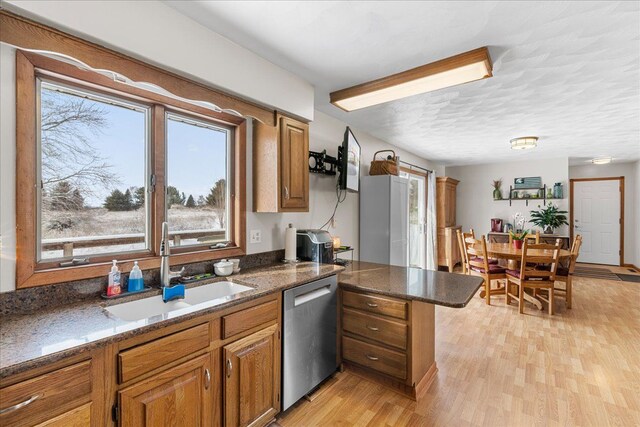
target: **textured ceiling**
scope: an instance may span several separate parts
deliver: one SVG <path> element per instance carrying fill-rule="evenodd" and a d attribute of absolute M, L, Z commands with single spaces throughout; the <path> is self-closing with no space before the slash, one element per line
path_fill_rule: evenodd
<path fill-rule="evenodd" d="M 375 136 L 423 157 L 449 165 L 458 165 L 522 159 L 569 157 L 573 165 L 594 157 L 611 156 L 620 161 L 640 159 L 640 2 L 343 2 L 195 2 L 167 1 L 171 6 L 213 30 L 311 82 L 316 88 L 316 108 Z M 476 48 L 488 45 L 494 64 L 495 77 L 348 113 L 328 104 L 330 92 Z M 508 144 L 511 138 L 533 134 L 540 137 L 538 148 L 527 152 L 511 151 Z"/>

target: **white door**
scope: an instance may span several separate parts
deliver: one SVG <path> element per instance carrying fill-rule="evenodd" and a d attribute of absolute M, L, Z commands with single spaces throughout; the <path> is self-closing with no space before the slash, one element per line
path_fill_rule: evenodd
<path fill-rule="evenodd" d="M 621 219 L 620 204 L 620 180 L 600 180 L 598 181 L 574 181 L 573 205 L 574 209 L 574 236 L 581 234 L 583 239 L 578 262 L 616 265 L 620 264 L 620 223 Z"/>

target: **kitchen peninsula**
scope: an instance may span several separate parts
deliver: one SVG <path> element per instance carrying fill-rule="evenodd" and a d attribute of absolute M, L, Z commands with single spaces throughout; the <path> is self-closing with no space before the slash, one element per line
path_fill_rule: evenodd
<path fill-rule="evenodd" d="M 353 262 L 338 276 L 341 290 L 341 302 L 342 356 L 344 364 L 358 373 L 416 399 L 429 387 L 437 371 L 435 357 L 435 305 L 456 308 L 464 308 L 482 284 L 482 278 L 416 268 L 385 265 L 365 262 Z"/>

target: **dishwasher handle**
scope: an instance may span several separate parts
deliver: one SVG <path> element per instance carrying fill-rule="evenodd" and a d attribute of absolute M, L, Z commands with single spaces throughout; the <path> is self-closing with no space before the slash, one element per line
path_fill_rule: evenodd
<path fill-rule="evenodd" d="M 331 284 L 319 288 L 306 293 L 295 296 L 294 301 L 294 307 L 296 307 L 330 294 L 331 294 Z"/>

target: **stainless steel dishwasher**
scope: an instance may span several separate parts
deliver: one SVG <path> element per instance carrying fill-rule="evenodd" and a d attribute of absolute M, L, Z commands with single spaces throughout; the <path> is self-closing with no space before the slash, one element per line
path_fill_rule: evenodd
<path fill-rule="evenodd" d="M 282 408 L 284 411 L 317 386 L 337 369 L 336 353 L 337 327 L 337 276 L 332 276 L 284 291 L 283 314 L 284 323 L 283 331 Z"/>

